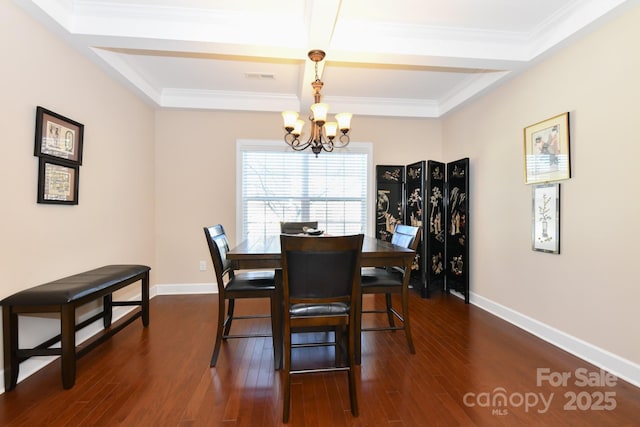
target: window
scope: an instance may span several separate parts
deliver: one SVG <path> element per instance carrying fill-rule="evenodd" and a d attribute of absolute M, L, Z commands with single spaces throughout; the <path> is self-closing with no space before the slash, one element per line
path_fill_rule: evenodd
<path fill-rule="evenodd" d="M 297 152 L 282 146 L 283 142 L 238 141 L 238 231 L 240 239 L 280 234 L 280 221 L 318 221 L 318 227 L 330 234 L 337 235 L 365 233 L 369 230 L 370 212 L 374 210 L 369 197 L 371 187 L 371 143 L 351 143 L 348 149 L 337 149 L 331 153 L 321 152 L 317 158 L 308 150 Z"/>

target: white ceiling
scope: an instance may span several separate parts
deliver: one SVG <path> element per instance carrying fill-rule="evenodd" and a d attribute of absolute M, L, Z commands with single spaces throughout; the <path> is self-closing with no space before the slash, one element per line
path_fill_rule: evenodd
<path fill-rule="evenodd" d="M 331 112 L 348 111 L 358 115 L 410 117 L 439 117 L 530 66 L 537 60 L 639 2 L 634 0 L 255 0 L 13 0 L 33 16 L 127 84 L 157 108 L 184 108 L 258 111 L 307 110 L 313 100 L 311 83 L 315 78 L 313 63 L 306 57 L 310 49 L 323 49 L 328 54 L 320 66 L 320 77 L 324 82 L 323 101 L 329 103 Z"/>

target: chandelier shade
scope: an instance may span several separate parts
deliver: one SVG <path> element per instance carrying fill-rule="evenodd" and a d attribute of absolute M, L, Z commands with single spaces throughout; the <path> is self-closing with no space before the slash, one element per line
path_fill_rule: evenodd
<path fill-rule="evenodd" d="M 284 137 L 285 142 L 296 151 L 301 151 L 310 147 L 313 153 L 317 156 L 322 150 L 330 152 L 335 148 L 342 148 L 347 146 L 350 141 L 349 133 L 352 113 L 340 113 L 335 115 L 335 121 L 327 121 L 329 105 L 321 102 L 321 91 L 323 84 L 318 75 L 318 63 L 324 59 L 326 53 L 321 50 L 313 50 L 308 53 L 308 57 L 315 63 L 315 79 L 312 83 L 314 94 L 314 104 L 310 106 L 311 112 L 309 118 L 311 128 L 308 139 L 304 141 L 300 139 L 305 122 L 299 118 L 299 113 L 292 111 L 283 111 L 282 116 L 286 133 Z M 337 136 L 339 131 L 341 135 Z"/>

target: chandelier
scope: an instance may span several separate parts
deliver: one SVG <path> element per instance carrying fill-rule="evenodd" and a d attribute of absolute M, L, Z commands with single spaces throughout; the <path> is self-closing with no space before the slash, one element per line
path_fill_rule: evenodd
<path fill-rule="evenodd" d="M 335 115 L 336 121 L 326 122 L 329 106 L 321 101 L 321 91 L 323 84 L 318 75 L 318 63 L 324 59 L 326 53 L 321 50 L 311 50 L 307 55 L 315 64 L 315 81 L 311 83 L 314 94 L 314 104 L 310 107 L 311 113 L 309 119 L 311 123 L 311 131 L 308 140 L 304 143 L 300 138 L 305 121 L 298 119 L 299 113 L 292 111 L 286 111 L 282 112 L 286 133 L 283 140 L 296 151 L 302 151 L 309 147 L 316 156 L 323 150 L 330 152 L 335 148 L 342 148 L 347 146 L 351 140 L 348 135 L 352 113 L 340 113 Z M 336 138 L 338 129 L 342 134 Z"/>

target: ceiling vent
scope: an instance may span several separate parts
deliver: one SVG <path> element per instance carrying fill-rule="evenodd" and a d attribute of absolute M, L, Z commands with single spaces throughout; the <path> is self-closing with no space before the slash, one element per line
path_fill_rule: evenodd
<path fill-rule="evenodd" d="M 250 72 L 246 72 L 245 75 L 247 79 L 271 80 L 275 80 L 275 75 L 271 73 Z"/>

